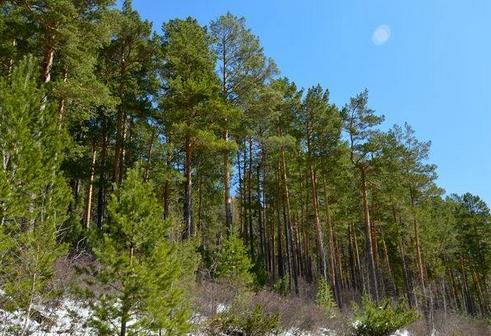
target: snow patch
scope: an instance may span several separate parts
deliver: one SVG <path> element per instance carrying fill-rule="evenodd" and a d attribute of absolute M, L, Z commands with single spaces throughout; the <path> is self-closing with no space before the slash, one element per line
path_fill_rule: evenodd
<path fill-rule="evenodd" d="M 411 336 L 411 335 L 408 330 L 398 330 L 393 334 L 390 336 Z"/>
<path fill-rule="evenodd" d="M 227 312 L 229 310 L 229 306 L 224 304 L 221 304 L 221 303 L 217 305 L 216 312 L 218 314 Z"/>
<path fill-rule="evenodd" d="M 292 328 L 278 335 L 283 336 L 337 336 L 337 334 L 335 331 L 325 328 L 321 328 L 318 330 L 314 332 L 310 332 L 302 331 L 296 328 Z"/>
<path fill-rule="evenodd" d="M 85 324 L 91 315 L 89 310 L 85 308 L 82 302 L 76 301 L 69 299 L 64 299 L 58 306 L 50 308 L 46 307 L 36 307 L 35 312 L 28 322 L 26 328 L 29 334 L 35 336 L 67 336 L 74 335 L 83 336 L 95 334 Z M 0 309 L 0 334 L 9 334 L 16 333 L 24 327 L 26 317 L 24 313 L 19 311 L 8 312 Z"/>

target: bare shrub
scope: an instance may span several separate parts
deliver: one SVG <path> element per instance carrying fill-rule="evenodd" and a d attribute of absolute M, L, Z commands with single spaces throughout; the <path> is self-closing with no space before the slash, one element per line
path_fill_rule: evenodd
<path fill-rule="evenodd" d="M 83 283 L 81 278 L 77 271 L 77 269 L 90 267 L 88 266 L 93 265 L 97 263 L 91 255 L 84 253 L 83 255 L 82 253 L 77 255 L 67 255 L 57 259 L 55 266 L 55 272 L 56 276 L 54 280 L 54 285 L 65 293 L 70 291 L 73 286 L 81 286 Z"/>
<path fill-rule="evenodd" d="M 491 329 L 484 319 L 477 319 L 453 313 L 437 311 L 434 315 L 433 326 L 428 326 L 423 319 L 408 327 L 408 330 L 415 336 L 432 334 L 430 329 L 434 328 L 437 332 L 437 336 L 478 336 L 491 335 Z"/>
<path fill-rule="evenodd" d="M 336 311 L 335 317 L 331 318 L 327 315 L 325 309 L 316 305 L 314 299 L 316 287 L 305 283 L 301 284 L 299 297 L 292 295 L 285 297 L 269 289 L 265 289 L 255 293 L 251 292 L 246 292 L 229 284 L 215 282 L 209 279 L 203 279 L 196 284 L 194 292 L 193 311 L 211 320 L 218 318 L 221 312 L 230 310 L 234 313 L 251 310 L 258 305 L 266 315 L 279 315 L 279 322 L 281 330 L 289 330 L 291 335 L 297 330 L 299 335 L 303 332 L 310 332 L 315 336 L 322 329 L 334 330 L 338 336 L 351 335 L 351 323 L 353 315 L 351 304 L 356 298 L 356 294 L 346 291 L 344 292 L 345 304 L 342 311 Z M 453 313 L 444 314 L 437 311 L 434 315 L 434 327 L 438 332 L 437 336 L 476 336 L 491 335 L 491 331 L 484 320 L 473 319 Z M 426 336 L 431 335 L 431 326 L 429 330 L 423 319 L 419 320 L 406 328 L 412 336 Z"/>
<path fill-rule="evenodd" d="M 237 290 L 234 286 L 207 280 L 203 280 L 196 284 L 194 303 L 195 312 L 205 316 L 210 317 L 216 314 L 218 309 L 223 306 L 226 307 L 230 307 L 234 302 L 238 294 Z"/>
<path fill-rule="evenodd" d="M 286 329 L 297 329 L 305 331 L 316 331 L 322 328 L 333 330 L 341 330 L 344 324 L 338 313 L 336 317 L 329 317 L 324 308 L 318 306 L 310 299 L 303 297 L 285 297 L 269 291 L 264 290 L 255 294 L 251 299 L 251 304 L 255 305 L 257 304 L 262 306 L 265 312 L 280 315 L 280 325 Z"/>

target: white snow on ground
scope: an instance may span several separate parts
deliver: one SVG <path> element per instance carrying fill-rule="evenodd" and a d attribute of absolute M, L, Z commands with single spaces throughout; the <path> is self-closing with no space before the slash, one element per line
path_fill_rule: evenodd
<path fill-rule="evenodd" d="M 331 330 L 323 328 L 322 328 L 315 332 L 300 332 L 299 330 L 295 329 L 291 329 L 287 331 L 280 334 L 280 336 L 337 336 L 337 335 L 336 331 Z M 411 334 L 406 330 L 399 330 L 390 336 L 411 336 Z"/>
<path fill-rule="evenodd" d="M 408 332 L 410 331 L 404 330 L 398 330 L 393 334 L 391 335 L 394 336 L 410 336 L 412 335 Z"/>
<path fill-rule="evenodd" d="M 44 323 L 37 323 L 35 315 L 29 322 L 29 334 L 36 336 L 91 336 L 97 334 L 84 324 L 92 316 L 90 311 L 82 302 L 69 299 L 64 299 L 57 307 L 49 308 L 43 308 L 37 307 L 36 311 L 42 315 Z M 16 334 L 23 325 L 25 320 L 23 314 L 19 312 L 7 312 L 0 309 L 0 336 Z M 337 336 L 337 331 L 321 328 L 314 332 L 303 332 L 297 329 L 291 329 L 283 332 L 279 336 Z M 195 313 L 191 320 L 195 324 L 199 324 L 206 321 L 206 317 Z M 392 336 L 412 336 L 407 330 L 398 330 Z M 224 312 L 229 308 L 225 305 L 221 304 L 217 308 L 217 312 Z M 188 334 L 190 336 L 205 336 L 199 333 Z M 359 325 L 359 321 L 354 321 L 353 326 Z M 437 336 L 437 332 L 433 331 L 432 336 Z"/>
<path fill-rule="evenodd" d="M 216 312 L 218 314 L 227 312 L 229 310 L 229 306 L 220 303 L 220 304 L 217 305 Z"/>
<path fill-rule="evenodd" d="M 336 336 L 337 334 L 336 332 L 325 328 L 321 328 L 315 332 L 303 332 L 297 329 L 291 329 L 280 334 L 280 336 Z"/>
<path fill-rule="evenodd" d="M 27 329 L 30 334 L 36 336 L 45 336 L 76 335 L 80 336 L 91 335 L 90 330 L 84 324 L 90 315 L 90 311 L 81 303 L 68 299 L 64 299 L 58 307 L 51 308 L 35 307 L 36 315 L 41 315 L 45 323 L 39 323 L 34 315 L 29 321 Z M 22 312 L 7 312 L 0 309 L 0 335 L 10 335 L 24 326 L 25 316 Z"/>

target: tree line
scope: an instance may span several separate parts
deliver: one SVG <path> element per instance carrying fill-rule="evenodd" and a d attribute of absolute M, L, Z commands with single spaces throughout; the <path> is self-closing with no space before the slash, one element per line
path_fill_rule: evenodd
<path fill-rule="evenodd" d="M 43 286 L 53 271 L 52 266 L 56 257 L 86 249 L 102 262 L 111 264 L 120 246 L 124 246 L 123 269 L 113 271 L 133 272 L 144 283 L 149 270 L 160 262 L 156 256 L 190 270 L 199 266 L 169 257 L 170 249 L 184 256 L 182 244 L 192 241 L 202 260 L 200 268 L 208 269 L 212 277 L 225 271 L 213 257 L 234 237 L 239 237 L 251 262 L 251 271 L 258 286 L 283 282 L 289 293 L 298 294 L 304 284 L 327 280 L 338 308 L 367 293 L 375 301 L 388 297 L 402 298 L 429 317 L 435 309 L 456 310 L 474 315 L 488 316 L 490 307 L 491 226 L 489 207 L 477 196 L 470 194 L 446 196 L 436 182 L 436 166 L 428 162 L 430 143 L 418 139 L 409 124 L 396 125 L 384 132 L 380 126 L 385 119 L 370 107 L 367 90 L 353 96 L 343 107 L 332 103 L 328 89 L 318 84 L 304 90 L 280 73 L 273 59 L 266 56 L 259 40 L 247 26 L 244 19 L 228 13 L 202 27 L 195 18 L 169 20 L 157 31 L 134 10 L 129 0 L 117 9 L 112 0 L 11 0 L 0 3 L 0 146 L 3 164 L 0 172 L 1 262 L 9 266 L 0 273 L 7 278 L 24 279 L 30 274 L 27 287 Z M 133 262 L 138 255 L 142 267 L 136 272 Z M 163 290 L 147 283 L 149 294 Z M 156 240 L 158 235 L 168 237 L 165 245 Z M 168 278 L 182 282 L 183 273 Z M 134 280 L 127 288 L 139 287 Z"/>

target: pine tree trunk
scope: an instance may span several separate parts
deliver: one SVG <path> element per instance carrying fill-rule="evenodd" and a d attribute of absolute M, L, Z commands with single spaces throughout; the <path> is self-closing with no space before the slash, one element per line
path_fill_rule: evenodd
<path fill-rule="evenodd" d="M 125 115 L 122 109 L 122 105 L 118 109 L 116 120 L 116 145 L 114 151 L 114 160 L 113 177 L 113 181 L 118 184 L 121 182 L 122 178 L 121 174 L 122 156 L 124 143 L 125 123 L 124 118 L 125 120 Z"/>
<path fill-rule="evenodd" d="M 237 152 L 237 166 L 238 172 L 239 194 L 237 208 L 238 206 L 239 228 L 239 232 L 242 233 L 242 231 L 244 224 L 245 216 L 245 212 L 243 206 L 243 202 L 244 196 L 243 198 L 244 190 L 244 183 L 242 175 L 241 160 L 240 161 L 241 152 L 239 149 Z"/>
<path fill-rule="evenodd" d="M 292 230 L 292 239 L 293 245 L 292 243 L 293 252 L 295 263 L 294 268 L 295 266 L 296 278 L 297 278 L 296 282 L 296 286 L 298 289 L 298 280 L 301 276 L 301 271 L 300 271 L 302 260 L 301 242 L 299 236 L 300 238 L 299 227 L 299 220 L 294 211 L 292 211 L 292 221 L 293 225 Z"/>
<path fill-rule="evenodd" d="M 106 120 L 105 116 L 102 116 L 102 138 L 100 163 L 99 172 L 99 182 L 98 180 L 99 187 L 98 194 L 97 217 L 97 226 L 100 230 L 103 224 L 105 208 L 106 186 L 106 181 L 105 177 L 107 154 L 107 127 Z"/>
<path fill-rule="evenodd" d="M 456 307 L 463 310 L 464 308 L 461 303 L 458 287 L 454 277 L 453 270 L 451 269 L 449 269 L 449 273 L 452 287 L 452 290 Z"/>
<path fill-rule="evenodd" d="M 41 79 L 43 83 L 47 83 L 51 81 L 51 71 L 53 66 L 55 49 L 53 45 L 55 37 L 56 36 L 52 35 L 47 38 L 47 45 L 43 56 L 42 67 L 42 75 Z"/>
<path fill-rule="evenodd" d="M 46 37 L 46 48 L 43 56 L 41 80 L 43 84 L 48 84 L 51 80 L 51 73 L 53 65 L 55 49 L 54 48 L 54 42 L 55 36 L 54 35 Z M 48 97 L 46 93 L 42 99 L 42 103 L 40 107 L 40 111 L 44 111 L 46 107 L 48 101 Z M 49 26 L 48 29 L 52 29 Z"/>
<path fill-rule="evenodd" d="M 122 181 L 124 177 L 125 172 L 125 168 L 128 162 L 131 162 L 131 157 L 132 153 L 127 145 L 129 143 L 131 143 L 132 137 L 133 136 L 134 120 L 133 118 L 128 118 L 128 120 L 125 119 L 125 125 L 123 135 L 123 143 L 121 157 L 120 167 L 120 171 L 119 175 L 120 177 L 120 181 Z"/>
<path fill-rule="evenodd" d="M 252 144 L 252 136 L 249 136 L 248 142 L 249 146 L 248 170 L 248 196 L 247 194 L 248 200 L 248 220 L 249 236 L 250 252 L 253 261 L 255 256 L 254 245 L 253 221 L 252 210 L 253 206 L 252 205 L 252 168 L 253 153 Z"/>
<path fill-rule="evenodd" d="M 298 251 L 297 253 L 298 265 L 298 273 L 300 278 L 306 278 L 306 255 L 305 246 L 303 240 L 303 218 L 301 212 L 296 222 L 299 224 L 296 227 L 296 243 Z"/>
<path fill-rule="evenodd" d="M 86 202 L 85 206 L 84 219 L 85 228 L 88 229 L 90 228 L 92 208 L 92 203 L 93 185 L 95 173 L 96 155 L 96 148 L 95 141 L 92 146 L 92 157 L 91 164 L 89 181 L 87 189 Z"/>
<path fill-rule="evenodd" d="M 243 172 L 242 181 L 242 193 L 240 203 L 242 207 L 242 211 L 244 218 L 241 229 L 242 230 L 242 234 L 247 244 L 249 241 L 248 225 L 249 223 L 249 214 L 246 201 L 247 197 L 247 145 L 244 140 L 243 149 L 244 147 L 242 162 L 242 174 Z"/>
<path fill-rule="evenodd" d="M 185 179 L 184 202 L 184 213 L 183 211 L 184 219 L 184 224 L 185 226 L 183 235 L 183 239 L 188 239 L 193 235 L 192 214 L 192 169 L 191 165 L 192 163 L 192 145 L 191 140 L 189 135 L 187 135 L 185 141 Z"/>
<path fill-rule="evenodd" d="M 296 267 L 296 260 L 294 254 L 294 250 L 292 238 L 292 227 L 291 210 L 290 197 L 288 185 L 288 177 L 287 173 L 286 166 L 285 152 L 283 146 L 281 149 L 281 169 L 282 175 L 283 193 L 285 201 L 285 221 L 287 241 L 287 253 L 289 257 L 289 267 L 291 275 L 290 280 L 291 281 L 293 280 L 295 292 L 298 296 L 298 277 Z"/>
<path fill-rule="evenodd" d="M 421 287 L 423 291 L 424 293 L 425 291 L 425 282 L 424 269 L 422 257 L 420 240 L 419 225 L 415 214 L 413 214 L 413 226 L 415 241 L 416 256 L 418 272 Z M 413 210 L 414 212 L 415 206 L 415 201 L 412 195 L 411 196 L 411 201 Z"/>
<path fill-rule="evenodd" d="M 32 311 L 34 307 L 34 292 L 37 285 L 37 278 L 38 274 L 36 272 L 32 274 L 32 282 L 30 291 L 28 295 L 29 295 L 29 300 L 25 315 L 22 329 L 20 335 L 28 335 L 29 333 L 29 323 L 30 325 Z"/>
<path fill-rule="evenodd" d="M 485 316 L 487 312 L 487 311 L 483 294 L 479 280 L 475 270 L 473 270 L 472 273 L 472 278 L 474 286 L 477 292 L 477 299 L 478 299 L 481 316 Z"/>
<path fill-rule="evenodd" d="M 270 240 L 270 259 L 272 274 L 273 281 L 277 280 L 276 279 L 277 272 L 275 271 L 277 270 L 276 263 L 276 259 L 275 232 L 275 216 L 274 212 L 276 207 L 272 205 L 271 209 L 270 218 L 271 225 L 270 234 L 271 235 Z"/>
<path fill-rule="evenodd" d="M 358 280 L 359 278 L 357 274 L 356 257 L 354 248 L 353 237 L 351 226 L 349 223 L 348 227 L 348 231 L 349 251 L 349 260 L 350 274 L 351 288 L 357 289 L 360 290 L 360 288 L 358 285 Z"/>
<path fill-rule="evenodd" d="M 381 269 L 381 264 L 379 254 L 377 227 L 377 223 L 375 219 L 370 215 L 371 233 L 371 237 L 374 261 L 375 269 L 375 273 L 377 276 L 377 291 L 381 297 L 385 291 L 383 277 L 379 276 Z M 373 213 L 369 208 L 370 214 Z"/>
<path fill-rule="evenodd" d="M 448 311 L 447 305 L 448 307 L 447 300 L 447 294 L 445 278 L 443 275 L 441 278 L 442 293 L 443 305 L 443 311 L 444 315 L 443 316 L 443 320 L 446 321 L 447 319 L 447 309 Z"/>
<path fill-rule="evenodd" d="M 202 221 L 203 203 L 203 191 L 202 193 L 203 185 L 203 178 L 201 174 L 199 174 L 199 180 L 198 178 L 199 183 L 198 188 L 198 211 L 197 228 L 197 232 L 201 233 L 203 247 L 204 245 L 204 241 L 205 237 L 204 233 L 204 229 L 202 225 Z"/>
<path fill-rule="evenodd" d="M 308 253 L 304 238 L 305 234 L 305 201 L 303 184 L 302 169 L 301 165 L 297 165 L 298 173 L 300 177 L 299 180 L 299 186 L 300 190 L 299 197 L 300 202 L 299 207 L 298 224 L 297 228 L 298 234 L 298 245 L 300 249 L 299 256 L 299 265 L 300 263 L 299 272 L 299 276 L 305 279 L 307 278 L 306 266 L 307 262 L 307 255 Z"/>
<path fill-rule="evenodd" d="M 58 109 L 59 129 L 61 129 L 63 125 L 63 121 L 65 112 L 65 98 L 61 97 L 63 98 L 60 98 Z M 66 84 L 68 77 L 68 71 L 66 67 L 66 65 L 63 72 L 63 82 Z"/>
<path fill-rule="evenodd" d="M 127 323 L 129 319 L 129 310 L 125 301 L 125 298 L 123 298 L 121 317 L 120 328 L 120 336 L 126 336 L 127 332 Z"/>
<path fill-rule="evenodd" d="M 224 203 L 225 211 L 226 227 L 229 233 L 231 232 L 233 223 L 232 210 L 232 200 L 230 191 L 231 185 L 231 178 L 229 156 L 229 152 L 227 149 L 224 154 Z M 224 129 L 224 138 L 225 142 L 229 143 L 229 133 L 228 129 Z"/>
<path fill-rule="evenodd" d="M 463 258 L 461 257 L 460 263 L 462 275 L 462 281 L 463 291 L 462 289 L 463 294 L 464 302 L 466 310 L 470 315 L 474 315 L 475 313 L 474 307 L 468 284 L 467 275 L 465 271 Z"/>
<path fill-rule="evenodd" d="M 315 227 L 316 231 L 317 245 L 319 255 L 320 263 L 320 272 L 321 276 L 327 279 L 327 267 L 325 249 L 323 239 L 323 233 L 322 226 L 320 221 L 319 206 L 317 188 L 317 184 L 316 177 L 310 153 L 310 149 L 308 149 L 308 163 L 309 175 L 311 187 L 311 198 L 312 206 L 314 213 Z"/>
<path fill-rule="evenodd" d="M 148 182 L 150 175 L 150 171 L 152 160 L 152 156 L 154 144 L 155 139 L 157 135 L 157 131 L 153 130 L 149 138 L 147 148 L 147 162 L 144 173 L 144 180 Z"/>
<path fill-rule="evenodd" d="M 262 160 L 261 158 L 257 168 L 257 195 L 256 193 L 257 199 L 256 198 L 257 206 L 257 214 L 259 230 L 260 246 L 260 256 L 266 264 L 265 253 L 266 250 L 265 245 L 266 244 L 265 237 L 265 232 L 263 218 L 263 203 L 261 197 L 261 172 Z"/>
<path fill-rule="evenodd" d="M 359 284 L 359 289 L 361 290 L 366 287 L 367 283 L 365 279 L 365 272 L 363 272 L 362 267 L 359 248 L 358 244 L 358 240 L 354 226 L 354 224 L 352 224 L 353 241 L 354 245 L 355 253 L 355 258 L 357 266 L 358 272 L 358 278 L 359 276 L 358 282 L 362 281 Z"/>
<path fill-rule="evenodd" d="M 285 237 L 286 262 L 287 267 L 286 271 L 288 275 L 288 287 L 289 291 L 291 291 L 292 285 L 292 279 L 291 258 L 290 241 L 287 216 L 286 204 L 285 200 L 283 199 L 282 204 L 283 223 L 284 227 Z M 284 199 L 285 194 L 282 194 L 282 195 Z"/>
<path fill-rule="evenodd" d="M 329 270 L 331 278 L 331 283 L 336 303 L 341 308 L 342 304 L 341 302 L 339 282 L 340 280 L 338 269 L 336 263 L 335 255 L 334 236 L 334 232 L 332 220 L 329 207 L 329 201 L 328 197 L 327 184 L 325 180 L 324 182 L 325 209 L 326 214 L 326 218 L 328 233 L 329 264 Z"/>
<path fill-rule="evenodd" d="M 224 204 L 225 210 L 226 228 L 230 234 L 231 233 L 233 224 L 232 203 L 231 192 L 230 194 L 231 185 L 230 158 L 230 154 L 227 148 L 224 153 Z M 226 45 L 228 44 L 224 36 L 221 42 L 222 44 L 222 72 L 221 76 L 222 84 L 222 91 L 223 97 L 228 99 L 227 80 L 227 62 L 228 64 L 227 50 Z M 225 118 L 225 128 L 223 132 L 223 138 L 228 145 L 229 140 L 229 130 L 227 126 L 228 118 Z M 240 169 L 240 159 L 239 162 L 239 171 Z M 239 179 L 240 182 L 240 176 Z"/>
<path fill-rule="evenodd" d="M 335 273 L 338 272 L 336 276 L 337 276 L 338 282 L 339 292 L 341 292 L 341 289 L 346 286 L 344 285 L 346 284 L 343 277 L 344 272 L 343 270 L 343 266 L 342 259 L 343 261 L 342 254 L 342 250 L 340 244 L 338 244 L 336 240 L 335 238 L 333 242 L 335 253 L 335 263 L 336 267 L 335 269 Z"/>
<path fill-rule="evenodd" d="M 428 302 L 428 297 L 429 299 L 432 294 L 427 292 L 425 281 L 425 277 L 423 259 L 421 251 L 420 235 L 419 230 L 419 224 L 417 220 L 416 215 L 414 212 L 416 208 L 414 196 L 411 190 L 411 202 L 413 214 L 413 227 L 414 239 L 416 254 L 416 262 L 418 277 L 422 292 L 422 298 L 420 301 L 423 308 L 423 312 L 428 321 L 432 317 L 431 315 L 432 311 L 430 306 L 430 302 Z"/>
<path fill-rule="evenodd" d="M 264 229 L 264 234 L 263 232 L 265 246 L 265 250 L 267 255 L 265 256 L 266 260 L 266 266 L 270 259 L 270 242 L 268 238 L 269 232 L 270 229 L 268 225 L 269 221 L 269 209 L 270 207 L 269 200 L 266 196 L 266 171 L 264 167 L 264 162 L 262 162 L 262 174 L 263 178 L 261 187 L 262 201 L 262 215 L 263 220 L 262 221 Z"/>
<path fill-rule="evenodd" d="M 119 184 L 122 180 L 121 172 L 122 170 L 122 160 L 125 135 L 126 129 L 125 131 L 126 124 L 125 120 L 126 118 L 126 114 L 124 110 L 125 102 L 125 85 L 122 79 L 126 76 L 127 70 L 127 59 L 126 55 L 130 53 L 131 46 L 127 45 L 123 45 L 121 52 L 121 57 L 119 73 L 121 82 L 120 80 L 118 91 L 120 102 L 117 112 L 116 121 L 116 144 L 114 152 L 114 161 L 113 182 Z"/>
<path fill-rule="evenodd" d="M 373 300 L 377 301 L 379 300 L 378 289 L 378 285 L 376 269 L 375 261 L 374 256 L 374 248 L 372 238 L 372 232 L 369 207 L 368 202 L 368 188 L 366 178 L 366 168 L 361 166 L 361 180 L 362 190 L 363 208 L 365 223 L 366 256 L 367 260 L 368 271 L 369 287 L 369 291 Z"/>
<path fill-rule="evenodd" d="M 277 260 L 278 266 L 278 274 L 280 279 L 284 278 L 285 273 L 284 266 L 284 259 L 282 245 L 282 238 L 283 238 L 281 221 L 280 214 L 280 202 L 278 198 L 276 201 L 277 223 L 277 246 L 278 262 Z M 280 166 L 278 163 L 277 173 L 276 171 L 277 196 L 281 195 L 280 190 L 281 190 L 279 174 L 280 174 Z"/>
<path fill-rule="evenodd" d="M 167 177 L 164 183 L 163 197 L 163 201 L 164 209 L 163 208 L 164 215 L 164 219 L 168 219 L 170 215 L 169 210 L 170 206 L 170 182 Z"/>
<path fill-rule="evenodd" d="M 385 240 L 384 231 L 382 227 L 380 231 L 381 233 L 381 238 L 384 255 L 384 260 L 386 272 L 386 277 L 388 280 L 391 293 L 389 294 L 395 295 L 397 289 L 395 285 L 395 281 L 393 275 L 392 268 L 390 263 L 388 251 L 387 246 Z"/>
<path fill-rule="evenodd" d="M 403 272 L 405 284 L 407 299 L 408 297 L 408 302 L 411 307 L 417 307 L 417 303 L 414 294 L 412 283 L 412 278 L 407 263 L 406 254 L 403 242 L 401 237 L 399 237 L 399 246 L 402 268 L 403 268 Z"/>
<path fill-rule="evenodd" d="M 172 160 L 172 156 L 169 150 L 167 148 L 166 159 L 166 168 L 168 172 L 167 176 L 165 177 L 163 194 L 164 216 L 165 219 L 169 218 L 170 214 L 170 202 L 171 184 L 170 175 Z M 170 142 L 169 136 L 166 141 L 166 142 L 169 146 Z"/>

